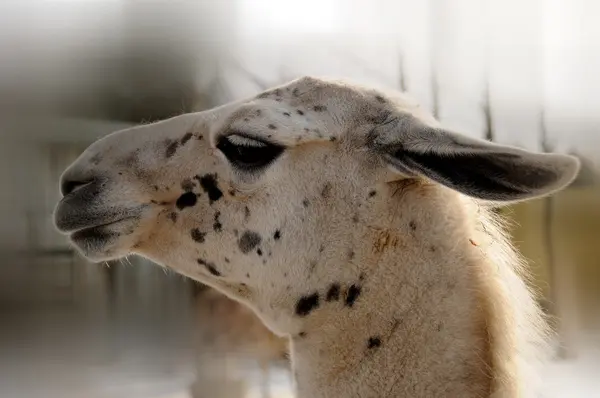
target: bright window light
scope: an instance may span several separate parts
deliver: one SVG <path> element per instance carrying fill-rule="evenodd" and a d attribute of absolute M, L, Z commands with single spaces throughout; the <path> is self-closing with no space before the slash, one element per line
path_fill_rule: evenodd
<path fill-rule="evenodd" d="M 339 15 L 339 8 L 344 6 L 343 1 L 337 0 L 304 0 L 300 2 L 288 0 L 241 0 L 239 5 L 240 21 L 243 30 L 247 32 L 255 32 L 259 31 L 278 32 L 288 35 L 311 33 L 333 33 L 340 30 L 341 26 Z"/>

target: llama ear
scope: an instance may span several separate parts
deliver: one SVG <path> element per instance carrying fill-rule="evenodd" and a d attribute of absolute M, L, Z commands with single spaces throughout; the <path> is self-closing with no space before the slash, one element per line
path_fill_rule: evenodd
<path fill-rule="evenodd" d="M 513 147 L 496 144 L 486 141 L 467 137 L 435 127 L 429 126 L 409 114 L 398 117 L 389 118 L 384 122 L 379 124 L 369 133 L 369 145 L 384 157 L 393 169 L 407 176 L 423 176 L 472 197 L 492 201 L 520 201 L 548 195 L 569 185 L 577 175 L 580 167 L 580 162 L 576 157 L 565 155 L 536 153 Z"/>

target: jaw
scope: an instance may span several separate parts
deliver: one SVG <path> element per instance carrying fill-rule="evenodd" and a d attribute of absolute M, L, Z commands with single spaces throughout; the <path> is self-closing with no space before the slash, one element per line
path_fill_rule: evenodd
<path fill-rule="evenodd" d="M 69 236 L 69 240 L 84 257 L 93 262 L 100 262 L 113 260 L 124 257 L 131 254 L 139 233 L 136 228 L 140 220 L 130 217 L 109 224 L 81 229 L 74 232 Z"/>

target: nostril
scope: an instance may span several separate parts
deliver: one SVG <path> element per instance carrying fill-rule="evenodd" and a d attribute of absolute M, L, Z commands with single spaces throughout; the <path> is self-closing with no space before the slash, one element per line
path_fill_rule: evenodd
<path fill-rule="evenodd" d="M 61 192 L 63 196 L 65 196 L 71 193 L 77 189 L 90 183 L 94 181 L 92 180 L 83 181 L 69 180 L 63 180 L 61 183 Z"/>

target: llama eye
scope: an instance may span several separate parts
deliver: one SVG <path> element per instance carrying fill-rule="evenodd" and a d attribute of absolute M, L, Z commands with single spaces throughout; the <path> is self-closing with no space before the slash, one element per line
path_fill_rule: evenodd
<path fill-rule="evenodd" d="M 240 170 L 252 171 L 263 168 L 273 162 L 285 149 L 281 146 L 261 141 L 241 135 L 234 134 L 223 138 L 218 142 L 217 147 L 227 158 L 232 165 Z"/>

